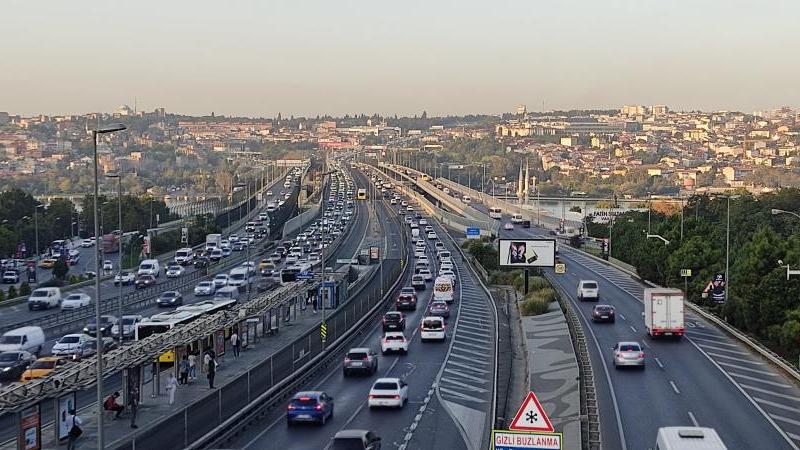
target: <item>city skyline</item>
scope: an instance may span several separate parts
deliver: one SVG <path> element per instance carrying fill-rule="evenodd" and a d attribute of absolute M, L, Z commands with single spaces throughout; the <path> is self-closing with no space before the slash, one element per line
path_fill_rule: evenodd
<path fill-rule="evenodd" d="M 409 3 L 400 9 L 363 2 L 322 3 L 244 2 L 230 9 L 209 2 L 165 3 L 110 4 L 95 2 L 80 10 L 68 3 L 47 2 L 47 7 L 12 1 L 0 23 L 3 59 L 14 62 L 12 70 L 0 72 L 0 82 L 5 87 L 0 109 L 19 114 L 78 114 L 110 110 L 138 99 L 140 110 L 162 107 L 188 115 L 262 116 L 373 113 L 410 116 L 426 110 L 430 116 L 509 112 L 517 104 L 526 104 L 530 111 L 596 108 L 613 109 L 625 104 L 665 104 L 676 110 L 732 110 L 748 112 L 800 105 L 800 92 L 792 87 L 799 63 L 787 56 L 800 40 L 800 32 L 792 25 L 800 10 L 800 3 L 774 0 L 770 6 L 713 0 L 700 4 L 617 1 L 599 3 L 578 1 L 567 4 L 498 3 L 489 8 L 478 2 Z"/>

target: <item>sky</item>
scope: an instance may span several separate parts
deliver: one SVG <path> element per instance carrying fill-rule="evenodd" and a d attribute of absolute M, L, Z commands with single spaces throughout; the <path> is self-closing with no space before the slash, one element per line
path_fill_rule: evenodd
<path fill-rule="evenodd" d="M 531 111 L 562 109 L 616 108 L 624 104 L 665 104 L 677 110 L 737 110 L 747 112 L 800 105 L 800 0 L 518 0 L 420 0 L 389 1 L 311 0 L 126 0 L 4 0 L 0 20 L 0 110 L 21 115 L 108 112 L 125 103 L 149 111 L 162 106 L 169 112 L 194 115 L 217 114 L 261 117 L 359 114 L 421 114 L 436 115 L 507 112 L 524 103 Z"/>

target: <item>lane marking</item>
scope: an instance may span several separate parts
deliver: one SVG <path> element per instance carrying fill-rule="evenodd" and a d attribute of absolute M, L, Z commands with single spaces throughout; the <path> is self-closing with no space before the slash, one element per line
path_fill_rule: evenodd
<path fill-rule="evenodd" d="M 754 397 L 757 402 L 765 404 L 772 406 L 773 407 L 784 409 L 796 414 L 798 413 L 798 408 L 796 407 L 787 406 L 784 404 L 779 403 L 770 401 L 759 397 Z"/>
<path fill-rule="evenodd" d="M 657 364 L 661 369 L 664 369 L 664 367 L 659 358 L 653 358 Z"/>
<path fill-rule="evenodd" d="M 738 361 L 751 364 L 762 365 L 763 363 L 757 361 L 753 361 L 741 358 L 731 356 L 717 353 L 713 352 L 707 352 L 708 355 L 711 355 L 717 357 L 729 359 Z"/>
<path fill-rule="evenodd" d="M 800 399 L 796 396 L 789 395 L 778 393 L 773 390 L 769 390 L 754 386 L 742 383 L 741 386 L 749 390 L 751 390 L 778 397 L 784 398 L 791 401 L 796 402 L 800 402 Z"/>
<path fill-rule="evenodd" d="M 637 331 L 635 327 L 634 326 L 630 326 L 630 330 L 631 329 L 633 333 L 637 333 Z"/>
<path fill-rule="evenodd" d="M 766 375 L 774 377 L 778 376 L 777 374 L 766 371 L 741 366 L 741 365 L 734 364 L 721 361 L 718 361 L 719 364 L 723 366 L 734 368 L 738 370 L 743 370 L 757 373 L 762 375 Z"/>
<path fill-rule="evenodd" d="M 619 314 L 619 318 L 620 316 L 622 320 L 627 320 L 627 319 L 623 314 Z"/>
<path fill-rule="evenodd" d="M 693 413 L 690 411 L 688 411 L 688 415 L 694 427 L 699 427 L 699 424 Z"/>
<path fill-rule="evenodd" d="M 703 348 L 732 353 L 745 356 L 751 356 L 751 354 L 746 352 L 744 352 L 737 350 L 733 350 L 720 347 L 718 347 L 706 344 L 697 344 L 702 346 Z"/>
<path fill-rule="evenodd" d="M 743 378 L 749 380 L 770 385 L 787 389 L 792 387 L 784 383 L 770 381 L 742 374 L 731 372 L 727 372 L 732 376 L 739 378 Z"/>
<path fill-rule="evenodd" d="M 674 392 L 678 395 L 680 395 L 680 392 L 675 383 L 671 380 L 670 379 L 669 383 L 671 386 Z"/>
<path fill-rule="evenodd" d="M 788 418 L 783 416 L 772 414 L 770 415 L 777 420 L 794 425 L 799 426 L 800 426 L 800 421 Z"/>
<path fill-rule="evenodd" d="M 707 342 L 711 343 L 715 345 L 720 345 L 727 346 L 735 348 L 741 348 L 741 347 L 735 344 L 728 343 L 716 340 L 710 339 L 706 337 L 698 337 L 692 336 L 692 339 L 699 341 Z M 693 332 L 690 334 L 694 334 Z"/>

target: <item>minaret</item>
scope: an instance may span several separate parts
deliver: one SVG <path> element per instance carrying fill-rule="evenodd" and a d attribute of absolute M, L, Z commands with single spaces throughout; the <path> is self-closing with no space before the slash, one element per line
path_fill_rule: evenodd
<path fill-rule="evenodd" d="M 526 201 L 526 203 L 529 195 L 529 183 L 530 179 L 529 172 L 529 164 L 527 159 L 526 158 L 525 172 L 524 193 L 524 197 Z"/>
<path fill-rule="evenodd" d="M 519 169 L 518 182 L 517 196 L 520 201 L 521 201 L 523 197 L 523 171 L 521 163 Z"/>

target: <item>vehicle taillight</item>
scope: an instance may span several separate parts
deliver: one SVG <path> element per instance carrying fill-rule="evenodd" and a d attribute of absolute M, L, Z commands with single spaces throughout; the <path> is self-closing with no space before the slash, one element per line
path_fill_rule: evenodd
<path fill-rule="evenodd" d="M 297 408 L 294 405 L 290 404 L 289 404 L 287 408 L 289 410 L 293 410 Z"/>
<path fill-rule="evenodd" d="M 639 352 L 639 356 L 640 358 L 644 358 L 645 357 L 645 353 L 643 352 Z"/>
<path fill-rule="evenodd" d="M 376 397 L 375 395 L 371 395 L 371 394 L 367 397 L 370 399 L 375 399 Z"/>
<path fill-rule="evenodd" d="M 400 395 L 395 395 L 394 398 L 396 400 L 400 400 Z"/>
<path fill-rule="evenodd" d="M 352 360 L 348 357 L 345 357 L 344 362 L 346 363 L 351 361 Z"/>
<path fill-rule="evenodd" d="M 320 411 L 322 409 L 322 405 L 318 404 L 315 406 L 315 410 Z"/>

